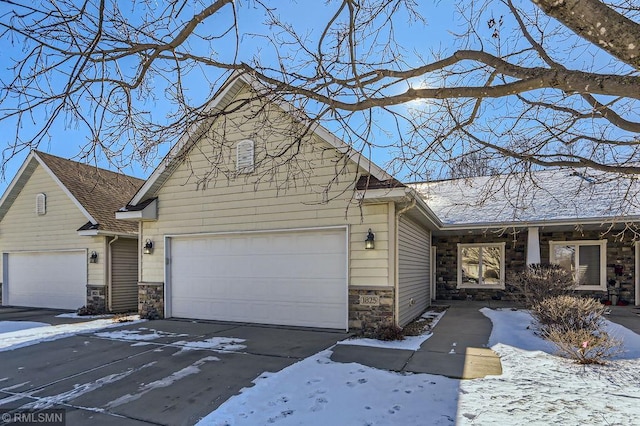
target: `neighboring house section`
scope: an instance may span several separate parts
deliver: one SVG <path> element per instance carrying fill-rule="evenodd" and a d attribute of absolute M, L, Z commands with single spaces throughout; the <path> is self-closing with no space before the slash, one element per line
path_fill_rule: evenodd
<path fill-rule="evenodd" d="M 509 277 L 533 263 L 556 263 L 573 272 L 577 290 L 582 294 L 607 300 L 640 304 L 637 279 L 638 271 L 636 256 L 636 225 L 640 220 L 640 207 L 633 202 L 638 191 L 633 181 L 626 186 L 621 181 L 603 173 L 593 172 L 589 175 L 566 169 L 532 172 L 526 175 L 482 177 L 413 184 L 409 185 L 420 193 L 425 201 L 443 223 L 434 233 L 434 245 L 436 249 L 436 267 L 437 297 L 441 299 L 511 299 L 515 290 L 509 286 Z"/>
<path fill-rule="evenodd" d="M 176 145 L 128 205 L 115 215 L 121 220 L 141 223 L 141 241 L 147 248 L 140 258 L 140 313 L 179 317 L 341 329 L 406 323 L 425 310 L 431 300 L 429 267 L 417 265 L 412 246 L 428 257 L 433 219 L 414 191 L 401 185 L 324 129 L 296 120 L 287 105 L 252 96 L 259 90 L 246 76 L 233 76 L 209 106 L 212 119 L 198 125 Z M 375 236 L 373 249 L 364 248 L 369 229 Z M 407 226 L 419 235 L 407 236 Z"/>
<path fill-rule="evenodd" d="M 137 305 L 137 226 L 115 220 L 115 211 L 133 195 L 143 182 L 138 179 L 39 152 L 32 151 L 0 200 L 0 243 L 3 305 L 41 307 L 74 310 L 86 305 L 99 310 L 122 311 L 135 310 Z"/>

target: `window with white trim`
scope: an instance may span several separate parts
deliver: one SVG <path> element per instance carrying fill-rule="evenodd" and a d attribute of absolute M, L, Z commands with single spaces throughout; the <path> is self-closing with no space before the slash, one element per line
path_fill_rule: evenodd
<path fill-rule="evenodd" d="M 550 262 L 559 265 L 573 274 L 577 290 L 606 290 L 606 248 L 607 240 L 584 240 L 582 241 L 550 241 Z"/>
<path fill-rule="evenodd" d="M 505 280 L 505 242 L 500 243 L 464 244 L 458 244 L 458 288 L 498 288 L 503 289 Z"/>
<path fill-rule="evenodd" d="M 249 173 L 253 172 L 254 168 L 254 141 L 246 139 L 248 140 L 243 140 L 237 143 L 236 148 L 236 169 L 237 173 Z"/>

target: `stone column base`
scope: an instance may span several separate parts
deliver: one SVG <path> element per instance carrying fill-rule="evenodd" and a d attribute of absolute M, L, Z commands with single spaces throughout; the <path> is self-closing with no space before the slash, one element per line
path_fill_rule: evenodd
<path fill-rule="evenodd" d="M 159 319 L 164 318 L 164 283 L 152 282 L 138 282 L 138 310 L 141 318 L 150 319 Z"/>
<path fill-rule="evenodd" d="M 93 312 L 96 314 L 103 314 L 107 312 L 108 289 L 107 286 L 101 285 L 95 285 L 87 284 L 87 296 L 86 307 L 88 312 Z"/>
<path fill-rule="evenodd" d="M 349 290 L 349 328 L 360 329 L 367 327 L 389 326 L 394 324 L 395 318 L 394 287 L 351 287 Z"/>

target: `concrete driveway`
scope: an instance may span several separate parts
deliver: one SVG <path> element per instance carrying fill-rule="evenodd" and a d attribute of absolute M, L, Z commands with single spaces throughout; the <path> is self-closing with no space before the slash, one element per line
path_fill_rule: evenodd
<path fill-rule="evenodd" d="M 264 372 L 276 372 L 331 345 L 346 337 L 345 333 L 327 331 L 239 324 L 180 320 L 159 320 L 106 329 L 12 350 L 0 352 L 0 409 L 16 409 L 65 408 L 67 424 L 117 425 L 174 425 L 193 424 L 244 388 L 252 386 L 252 381 Z M 52 313 L 35 310 L 32 315 L 22 312 L 19 320 L 51 322 Z M 0 321 L 17 320 L 15 312 L 0 308 Z"/>

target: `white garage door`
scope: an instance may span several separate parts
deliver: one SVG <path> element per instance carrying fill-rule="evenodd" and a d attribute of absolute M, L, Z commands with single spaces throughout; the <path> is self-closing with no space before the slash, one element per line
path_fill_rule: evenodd
<path fill-rule="evenodd" d="M 86 251 L 77 251 L 44 252 L 10 253 L 5 256 L 5 265 L 6 288 L 7 293 L 3 295 L 3 305 L 39 307 L 74 310 L 86 304 L 87 262 Z"/>
<path fill-rule="evenodd" d="M 347 329 L 347 262 L 345 229 L 323 230 L 170 238 L 170 316 L 176 317 L 301 326 Z"/>

